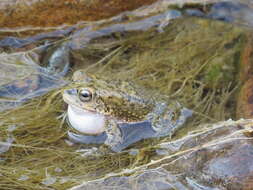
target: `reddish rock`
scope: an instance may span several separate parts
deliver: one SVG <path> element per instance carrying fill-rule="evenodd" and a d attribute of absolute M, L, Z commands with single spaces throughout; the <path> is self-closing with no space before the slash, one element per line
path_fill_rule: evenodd
<path fill-rule="evenodd" d="M 241 89 L 238 97 L 237 106 L 237 115 L 236 113 L 237 118 L 252 118 L 253 116 L 253 78 L 248 80 L 243 84 L 243 85 Z"/>
<path fill-rule="evenodd" d="M 239 78 L 242 83 L 242 84 L 238 97 L 237 104 L 236 117 L 239 118 L 253 118 L 253 45 L 253 37 L 251 36 L 250 36 L 247 43 L 244 48 L 242 55 L 240 72 L 240 76 Z"/>
<path fill-rule="evenodd" d="M 157 0 L 98 0 L 94 1 L 76 0 L 42 0 L 34 3 L 28 6 L 24 5 L 18 5 L 15 7 L 11 7 L 6 10 L 0 11 L 0 27 L 12 27 L 35 26 L 39 26 L 43 27 L 50 26 L 56 26 L 64 24 L 75 24 L 79 21 L 91 21 L 98 20 L 110 17 L 118 14 L 125 11 L 133 10 L 141 6 L 151 4 Z"/>

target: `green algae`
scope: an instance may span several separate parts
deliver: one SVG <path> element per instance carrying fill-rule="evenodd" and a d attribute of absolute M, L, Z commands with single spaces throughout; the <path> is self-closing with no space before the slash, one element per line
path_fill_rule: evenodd
<path fill-rule="evenodd" d="M 223 102 L 225 94 L 232 92 L 237 86 L 239 82 L 235 79 L 238 75 L 238 57 L 240 57 L 241 48 L 245 40 L 245 31 L 241 28 L 225 23 L 203 19 L 190 18 L 186 19 L 184 18 L 175 21 L 165 28 L 163 33 L 158 33 L 155 29 L 145 33 L 130 33 L 125 34 L 129 38 L 120 40 L 121 44 L 115 43 L 113 48 L 111 42 L 106 49 L 106 43 L 102 44 L 103 49 L 98 49 L 98 39 L 87 48 L 75 53 L 82 56 L 84 52 L 92 52 L 96 49 L 97 55 L 101 55 L 101 59 L 93 57 L 89 60 L 87 56 L 84 56 L 85 61 L 85 65 L 92 64 L 87 67 L 80 64 L 79 68 L 84 68 L 85 71 L 111 77 L 113 79 L 131 80 L 147 88 L 153 90 L 154 95 L 159 93 L 166 94 L 169 100 L 177 100 L 185 106 L 205 115 L 214 120 L 223 120 L 234 116 L 234 107 L 226 105 L 232 105 L 234 100 L 229 98 L 227 102 Z M 222 109 L 218 110 L 220 104 L 226 106 L 226 110 Z M 204 121 L 210 121 L 209 119 Z"/>
<path fill-rule="evenodd" d="M 236 79 L 239 57 L 247 30 L 217 21 L 192 18 L 183 18 L 170 23 L 168 27 L 164 28 L 164 32 L 160 33 L 153 28 L 146 32 L 127 32 L 121 35 L 113 35 L 106 38 L 93 40 L 87 48 L 72 52 L 73 58 L 76 64 L 73 70 L 83 69 L 87 72 L 107 76 L 114 80 L 120 79 L 134 82 L 150 90 L 154 97 L 158 94 L 165 94 L 168 101 L 178 101 L 184 106 L 194 111 L 194 117 L 189 120 L 186 127 L 176 134 L 175 138 L 181 137 L 201 123 L 220 121 L 234 116 L 235 105 L 234 95 L 239 84 Z M 65 189 L 78 184 L 85 180 L 99 178 L 107 174 L 147 163 L 153 158 L 157 142 L 172 140 L 169 138 L 146 140 L 139 143 L 134 147 L 141 149 L 137 155 L 132 155 L 126 152 L 118 153 L 112 153 L 105 147 L 101 146 L 100 150 L 105 154 L 84 156 L 79 152 L 80 148 L 92 148 L 92 146 L 69 145 L 65 142 L 67 126 L 63 119 L 65 110 L 61 95 L 63 88 L 35 99 L 18 108 L 0 113 L 1 129 L 0 127 L 1 137 L 7 137 L 11 134 L 15 139 L 10 150 L 1 155 L 2 161 L 0 165 L 1 171 L 0 186 L 6 189 Z M 51 177 L 57 178 L 54 183 L 47 185 L 42 182 Z M 7 129 L 12 125 L 17 125 L 16 129 L 10 133 Z M 29 176 L 26 180 L 18 180 L 23 175 Z M 56 172 L 55 168 L 60 168 L 62 172 Z M 75 84 L 68 85 L 73 87 Z"/>
<path fill-rule="evenodd" d="M 1 126 L 1 136 L 6 136 L 11 134 L 15 139 L 11 149 L 7 152 L 1 155 L 2 162 L 0 166 L 1 170 L 0 184 L 3 189 L 46 189 L 50 187 L 57 189 L 65 189 L 73 186 L 79 183 L 81 179 L 88 179 L 118 170 L 123 167 L 127 167 L 133 162 L 135 158 L 125 153 L 117 154 L 119 155 L 110 154 L 108 149 L 104 149 L 108 152 L 101 155 L 82 156 L 82 153 L 75 152 L 83 146 L 75 145 L 70 146 L 65 142 L 66 136 L 67 126 L 62 123 L 62 119 L 58 117 L 64 113 L 63 103 L 61 97 L 61 90 L 50 93 L 18 108 L 0 114 Z M 55 183 L 48 185 L 43 184 L 44 180 L 51 177 L 56 179 Z M 16 129 L 10 133 L 6 132 L 10 125 L 17 125 Z M 25 181 L 17 180 L 24 175 L 29 177 Z M 61 172 L 55 172 L 56 168 L 60 168 Z"/>

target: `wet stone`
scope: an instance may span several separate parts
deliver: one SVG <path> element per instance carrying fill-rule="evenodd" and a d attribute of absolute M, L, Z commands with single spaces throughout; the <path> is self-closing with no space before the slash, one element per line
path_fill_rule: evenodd
<path fill-rule="evenodd" d="M 222 179 L 228 183 L 233 183 L 232 187 L 237 185 L 235 184 L 241 185 L 246 177 L 253 177 L 253 146 L 250 144 L 243 144 L 238 147 L 236 147 L 230 151 L 229 152 L 228 154 L 219 157 L 209 161 L 204 169 L 206 174 L 207 173 L 213 175 L 214 178 L 218 179 Z"/>
<path fill-rule="evenodd" d="M 171 190 L 174 188 L 168 183 L 159 181 L 155 181 L 154 184 L 155 188 L 158 190 L 167 190 L 171 189 Z"/>
<path fill-rule="evenodd" d="M 179 182 L 175 182 L 176 178 L 173 177 L 170 173 L 163 169 L 153 169 L 155 170 L 149 169 L 151 170 L 146 170 L 142 173 L 127 177 L 123 176 L 119 177 L 110 177 L 106 179 L 104 179 L 92 181 L 78 187 L 73 188 L 73 190 L 84 190 L 93 189 L 95 188 L 96 190 L 113 189 L 114 187 L 118 190 L 138 189 L 143 190 L 149 190 L 153 189 L 160 190 L 168 190 L 179 189 L 186 190 L 186 189 L 183 184 Z"/>
<path fill-rule="evenodd" d="M 185 12 L 186 15 L 200 17 L 204 17 L 205 15 L 203 12 L 197 9 L 186 9 Z"/>
<path fill-rule="evenodd" d="M 195 189 L 213 190 L 226 189 L 236 190 L 241 189 L 250 190 L 253 184 L 252 182 L 253 176 L 253 152 L 252 139 L 245 138 L 244 132 L 248 130 L 248 126 L 252 126 L 252 120 L 247 120 L 233 121 L 232 120 L 225 122 L 221 122 L 207 128 L 203 127 L 204 129 L 191 135 L 183 137 L 180 141 L 172 141 L 175 143 L 180 143 L 181 146 L 179 150 L 175 150 L 165 157 L 164 157 L 159 160 L 152 161 L 146 165 L 142 166 L 135 170 L 125 172 L 126 176 L 122 176 L 124 172 L 120 172 L 120 176 L 115 175 L 102 179 L 91 181 L 73 189 L 74 190 L 82 190 L 92 188 L 101 189 L 105 189 L 113 187 L 117 185 L 117 189 L 123 190 L 126 186 L 131 189 L 144 189 L 148 190 L 159 189 L 178 189 L 182 190 Z M 190 141 L 194 141 L 197 143 L 188 145 Z M 185 142 L 185 144 L 181 144 L 181 140 Z M 241 128 L 236 127 L 239 124 Z"/>
<path fill-rule="evenodd" d="M 239 17 L 244 17 L 247 12 L 251 12 L 250 8 L 244 4 L 243 4 L 236 2 L 220 2 L 213 5 L 210 12 L 208 13 L 207 17 L 214 19 L 221 20 L 227 22 L 232 22 Z"/>
<path fill-rule="evenodd" d="M 20 48 L 31 43 L 31 41 L 26 39 L 22 39 L 15 37 L 7 37 L 1 40 L 0 41 L 0 47 L 7 47 L 16 48 Z"/>
<path fill-rule="evenodd" d="M 21 96 L 24 95 L 26 95 L 32 92 L 37 90 L 38 89 L 39 81 L 39 76 L 35 75 L 32 75 L 22 80 L 15 81 L 11 84 L 6 85 L 1 87 L 0 90 L 0 96 L 7 97 L 12 98 L 10 97 L 15 97 L 17 94 Z"/>

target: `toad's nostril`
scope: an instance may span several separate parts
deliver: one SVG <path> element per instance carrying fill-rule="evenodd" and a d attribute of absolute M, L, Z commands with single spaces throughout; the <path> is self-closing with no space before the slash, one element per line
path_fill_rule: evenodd
<path fill-rule="evenodd" d="M 77 95 L 77 90 L 75 89 L 69 89 L 64 91 L 66 92 L 66 93 L 70 95 Z"/>

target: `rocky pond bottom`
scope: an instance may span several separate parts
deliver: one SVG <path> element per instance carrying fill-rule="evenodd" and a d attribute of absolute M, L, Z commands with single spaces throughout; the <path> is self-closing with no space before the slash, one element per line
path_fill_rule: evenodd
<path fill-rule="evenodd" d="M 182 190 L 193 189 L 252 189 L 252 183 L 253 171 L 252 167 L 253 162 L 252 131 L 252 120 L 245 120 L 233 121 L 231 120 L 211 125 L 203 125 L 201 130 L 195 131 L 180 139 L 174 141 L 161 143 L 152 151 L 161 157 L 143 165 L 128 169 L 118 173 L 114 173 L 101 179 L 85 182 L 82 185 L 72 188 L 72 190 L 105 189 L 157 189 L 161 190 L 178 189 Z"/>
<path fill-rule="evenodd" d="M 0 187 L 4 189 L 148 189 L 252 189 L 252 122 L 251 118 L 252 112 L 252 84 L 252 30 L 250 23 L 237 25 L 233 21 L 241 18 L 240 10 L 249 10 L 248 6 L 224 3 L 222 4 L 173 6 L 161 13 L 153 13 L 149 16 L 136 16 L 136 12 L 126 13 L 106 20 L 90 23 L 83 23 L 39 34 L 29 37 L 6 36 L 0 40 L 1 51 L 0 100 Z M 106 145 L 85 145 L 71 142 L 68 137 L 69 127 L 65 119 L 67 107 L 62 98 L 62 93 L 67 89 L 76 87 L 81 84 L 72 82 L 72 74 L 78 70 L 88 74 L 107 78 L 109 84 L 118 80 L 125 81 L 142 87 L 150 97 L 156 99 L 160 98 L 169 105 L 173 104 L 180 105 L 192 111 L 192 115 L 181 128 L 172 136 L 142 140 L 117 153 L 113 152 Z M 218 8 L 227 14 L 232 12 L 237 14 L 213 16 Z M 202 15 L 185 15 L 186 10 L 193 9 Z M 114 85 L 114 91 L 125 86 Z"/>

